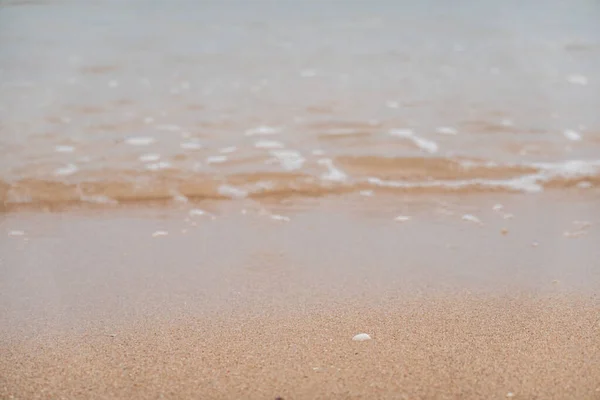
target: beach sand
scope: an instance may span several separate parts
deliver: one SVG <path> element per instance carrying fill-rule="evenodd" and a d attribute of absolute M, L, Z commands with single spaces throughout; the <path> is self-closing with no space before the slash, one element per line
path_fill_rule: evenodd
<path fill-rule="evenodd" d="M 22 211 L 2 215 L 0 286 L 0 399 L 101 398 L 210 398 L 295 399 L 332 398 L 487 398 L 600 399 L 600 331 L 598 203 L 595 197 L 564 194 L 531 196 L 511 195 L 404 199 L 393 197 L 305 200 L 274 205 L 240 201 L 164 207 L 72 210 L 65 212 Z M 351 340 L 358 333 L 368 333 L 373 339 L 361 342 Z"/>

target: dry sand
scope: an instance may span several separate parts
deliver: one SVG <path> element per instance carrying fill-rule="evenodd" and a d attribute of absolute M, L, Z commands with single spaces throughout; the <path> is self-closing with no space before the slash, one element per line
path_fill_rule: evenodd
<path fill-rule="evenodd" d="M 70 398 L 207 398 L 305 399 L 322 398 L 481 398 L 600 399 L 600 332 L 598 204 L 597 200 L 508 197 L 461 201 L 397 203 L 391 199 L 352 207 L 341 202 L 260 207 L 255 204 L 201 206 L 215 216 L 188 216 L 188 209 L 169 209 L 48 213 L 14 213 L 2 215 L 0 286 L 0 399 Z M 356 343 L 351 337 L 364 331 L 373 339 Z M 461 219 L 466 213 L 477 216 L 482 225 Z M 408 222 L 393 221 L 397 215 L 410 215 Z M 504 204 L 503 210 L 492 211 L 496 202 Z M 286 215 L 288 221 L 270 215 Z M 583 231 L 573 237 L 564 233 Z"/>

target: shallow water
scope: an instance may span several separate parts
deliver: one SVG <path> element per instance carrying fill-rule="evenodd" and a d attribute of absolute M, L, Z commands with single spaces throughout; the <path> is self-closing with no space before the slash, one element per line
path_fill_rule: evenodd
<path fill-rule="evenodd" d="M 23 204 L 118 203 L 176 199 L 276 198 L 333 195 L 343 193 L 388 193 L 514 191 L 534 194 L 544 190 L 591 189 L 600 187 L 600 12 L 600 3 L 594 1 L 494 2 L 428 2 L 257 2 L 142 2 L 0 1 L 0 196 L 6 209 Z"/>

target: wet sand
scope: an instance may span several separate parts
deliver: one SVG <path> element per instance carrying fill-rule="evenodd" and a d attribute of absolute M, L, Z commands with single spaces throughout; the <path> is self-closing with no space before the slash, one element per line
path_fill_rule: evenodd
<path fill-rule="evenodd" d="M 73 210 L 59 213 L 21 212 L 2 215 L 0 286 L 0 398 L 511 398 L 600 398 L 600 326 L 598 202 L 595 197 L 550 193 L 537 196 L 506 195 L 405 199 L 379 197 L 306 200 L 278 205 L 247 201 L 175 205 L 170 208 Z M 373 340 L 356 343 L 352 336 L 367 332 Z M 404 222 L 393 220 L 400 215 L 412 217 Z"/>

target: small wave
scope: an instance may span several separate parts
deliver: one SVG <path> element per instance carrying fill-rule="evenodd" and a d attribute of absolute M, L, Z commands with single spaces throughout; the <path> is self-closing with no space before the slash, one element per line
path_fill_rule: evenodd
<path fill-rule="evenodd" d="M 506 192 L 535 193 L 548 189 L 600 187 L 600 161 L 587 161 L 575 160 L 553 163 L 499 163 L 483 160 L 416 157 L 411 158 L 357 157 L 344 156 L 335 158 L 319 158 L 315 161 L 304 161 L 301 168 L 290 169 L 280 165 L 281 171 L 234 173 L 203 173 L 180 170 L 174 167 L 154 170 L 117 170 L 95 171 L 81 170 L 76 174 L 43 178 L 29 177 L 13 180 L 0 180 L 0 210 L 7 211 L 25 206 L 32 208 L 89 204 L 114 207 L 120 204 L 176 201 L 181 198 L 197 201 L 206 199 L 225 200 L 244 198 L 262 199 L 266 198 L 279 199 L 294 197 L 318 197 L 345 194 L 375 194 L 380 191 L 388 193 L 477 193 L 502 191 Z"/>

